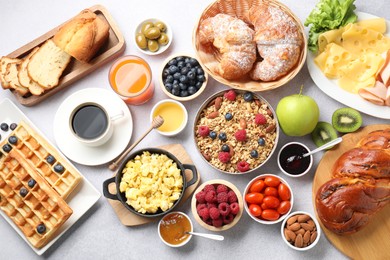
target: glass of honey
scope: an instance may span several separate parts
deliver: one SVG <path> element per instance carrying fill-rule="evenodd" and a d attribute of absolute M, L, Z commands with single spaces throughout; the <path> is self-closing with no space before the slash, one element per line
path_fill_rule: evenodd
<path fill-rule="evenodd" d="M 186 232 L 193 232 L 193 226 L 191 221 L 189 217 L 185 213 L 181 212 L 170 212 L 160 220 L 158 227 L 158 232 L 161 240 L 167 245 L 173 247 L 179 247 L 183 246 L 188 243 L 192 236 Z"/>
<path fill-rule="evenodd" d="M 120 58 L 115 61 L 112 65 L 109 72 L 109 80 L 111 88 L 128 104 L 133 105 L 140 105 L 145 103 L 152 98 L 154 91 L 154 85 L 152 79 L 152 74 L 151 69 L 148 63 L 143 59 L 137 56 L 132 55 L 128 55 Z"/>

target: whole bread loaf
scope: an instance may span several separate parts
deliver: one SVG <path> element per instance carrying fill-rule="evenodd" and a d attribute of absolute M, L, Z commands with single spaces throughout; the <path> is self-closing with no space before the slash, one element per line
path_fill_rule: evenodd
<path fill-rule="evenodd" d="M 62 26 L 53 38 L 54 43 L 63 50 L 78 60 L 84 62 L 89 62 L 109 37 L 109 26 L 107 22 L 99 17 L 90 10 L 86 9 Z"/>
<path fill-rule="evenodd" d="M 358 231 L 368 224 L 373 215 L 388 204 L 390 201 L 390 128 L 387 129 L 371 132 L 359 141 L 356 147 L 346 152 L 338 158 L 334 165 L 332 179 L 321 186 L 316 195 L 316 207 L 318 216 L 325 227 L 330 230 L 338 234 L 350 234 Z"/>

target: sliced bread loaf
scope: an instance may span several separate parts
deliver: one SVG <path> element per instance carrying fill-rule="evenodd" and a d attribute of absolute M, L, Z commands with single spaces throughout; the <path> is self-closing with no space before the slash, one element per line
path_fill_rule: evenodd
<path fill-rule="evenodd" d="M 25 95 L 29 92 L 28 88 L 25 87 L 20 84 L 18 77 L 18 66 L 19 68 L 21 62 L 16 62 L 18 63 L 9 63 L 6 68 L 6 71 L 4 77 L 6 82 L 9 82 L 11 88 L 17 91 L 20 95 L 24 96 Z"/>
<path fill-rule="evenodd" d="M 40 95 L 46 90 L 43 88 L 36 82 L 31 79 L 28 74 L 27 67 L 31 57 L 38 51 L 39 47 L 36 47 L 24 58 L 22 62 L 18 67 L 19 71 L 18 72 L 18 78 L 21 85 L 29 89 L 30 93 L 34 95 Z"/>
<path fill-rule="evenodd" d="M 3 56 L 0 60 L 0 79 L 3 89 L 7 89 L 11 88 L 10 82 L 6 81 L 5 77 L 7 69 L 7 65 L 11 63 L 19 63 L 20 61 L 20 59 L 16 59 L 10 58 Z"/>
<path fill-rule="evenodd" d="M 27 66 L 28 75 L 32 80 L 36 82 L 45 89 L 50 89 L 58 85 L 60 77 L 71 59 L 71 56 L 59 48 L 53 41 L 49 39 L 41 46 L 37 52 L 33 54 Z"/>

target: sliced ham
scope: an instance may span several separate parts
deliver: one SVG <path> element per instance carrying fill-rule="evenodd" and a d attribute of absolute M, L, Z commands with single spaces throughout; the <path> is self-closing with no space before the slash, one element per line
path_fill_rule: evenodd
<path fill-rule="evenodd" d="M 388 105 L 384 103 L 387 98 L 389 105 L 390 103 L 390 92 L 389 90 L 390 88 L 386 88 L 386 87 L 382 82 L 378 81 L 377 80 L 374 86 L 375 87 L 367 88 L 363 88 L 359 89 L 358 94 L 364 99 L 372 103 L 383 106 L 383 105 Z"/>

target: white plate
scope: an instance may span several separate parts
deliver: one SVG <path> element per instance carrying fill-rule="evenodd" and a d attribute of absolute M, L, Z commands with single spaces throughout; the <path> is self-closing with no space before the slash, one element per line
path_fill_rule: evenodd
<path fill-rule="evenodd" d="M 54 121 L 54 136 L 57 144 L 61 151 L 71 160 L 80 164 L 91 166 L 104 164 L 116 158 L 126 147 L 131 139 L 133 127 L 132 117 L 128 107 L 121 98 L 111 91 L 99 88 L 87 88 L 74 93 L 65 100 L 63 102 L 58 109 Z M 124 117 L 113 121 L 114 129 L 112 137 L 103 145 L 95 147 L 87 146 L 79 142 L 74 136 L 69 127 L 69 118 L 73 109 L 82 103 L 89 101 L 97 103 L 104 107 L 108 111 L 118 111 L 122 110 L 124 113 Z"/>
<path fill-rule="evenodd" d="M 336 80 L 332 80 L 327 78 L 318 67 L 315 63 L 313 59 L 317 56 L 309 51 L 307 57 L 307 64 L 310 76 L 318 87 L 326 94 L 332 98 L 347 106 L 351 107 L 364 113 L 376 117 L 386 119 L 390 119 L 390 107 L 384 106 L 375 105 L 367 101 L 362 98 L 357 94 L 353 94 L 346 91 L 339 87 Z M 362 20 L 374 18 L 379 18 L 373 15 L 361 12 L 357 12 L 358 20 Z M 390 27 L 390 22 L 386 20 L 387 31 L 385 35 L 390 37 L 389 29 Z"/>
<path fill-rule="evenodd" d="M 27 240 L 22 232 L 6 214 L 0 209 L 0 213 L 5 219 L 37 254 L 41 255 L 48 249 L 81 217 L 96 203 L 101 196 L 100 192 L 86 179 L 83 176 L 83 180 L 76 188 L 66 200 L 69 205 L 72 209 L 73 213 L 70 217 L 59 229 L 56 234 L 48 244 L 40 249 L 33 247 Z M 0 104 L 0 122 L 13 123 L 17 123 L 22 120 L 29 124 L 38 134 L 45 138 L 45 137 L 24 114 L 18 107 L 8 99 L 4 99 Z M 5 132 L 1 131 L 2 140 L 13 131 Z M 48 143 L 55 147 L 50 141 L 46 139 Z M 6 244 L 6 238 L 1 242 Z M 66 159 L 64 155 L 64 159 Z"/>

